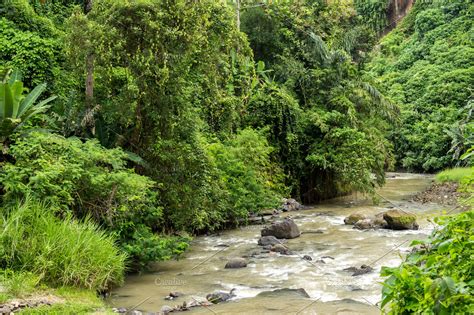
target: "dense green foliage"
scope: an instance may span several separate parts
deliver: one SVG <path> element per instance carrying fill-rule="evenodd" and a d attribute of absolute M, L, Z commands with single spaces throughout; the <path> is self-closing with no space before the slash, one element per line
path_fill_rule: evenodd
<path fill-rule="evenodd" d="M 252 97 L 249 104 L 249 121 L 252 127 L 269 127 L 272 143 L 277 147 L 279 157 L 294 193 L 308 203 L 355 190 L 369 192 L 384 181 L 384 167 L 390 163 L 390 144 L 385 140 L 384 131 L 387 122 L 396 115 L 396 110 L 370 83 L 370 78 L 362 78 L 355 60 L 361 59 L 360 50 L 371 46 L 369 42 L 364 42 L 361 37 L 369 37 L 372 33 L 359 23 L 349 5 L 338 3 L 328 6 L 318 2 L 309 2 L 303 5 L 299 2 L 251 9 L 242 16 L 242 30 L 248 34 L 250 44 L 256 55 L 268 65 L 274 80 L 265 84 L 263 90 Z"/>
<path fill-rule="evenodd" d="M 62 215 L 69 210 L 78 218 L 90 217 L 103 227 L 113 232 L 133 264 L 143 265 L 151 261 L 171 258 L 186 248 L 185 244 L 174 238 L 160 238 L 153 232 L 161 232 L 160 227 L 162 220 L 162 209 L 158 204 L 157 195 L 154 191 L 155 183 L 146 177 L 135 174 L 133 170 L 126 168 L 128 155 L 120 149 L 104 149 L 94 140 L 83 142 L 76 138 L 67 138 L 57 135 L 34 132 L 25 137 L 18 138 L 15 144 L 11 146 L 10 153 L 16 163 L 6 164 L 0 174 L 4 192 L 3 201 L 4 205 L 11 204 L 26 196 L 47 202 L 58 214 Z"/>
<path fill-rule="evenodd" d="M 403 264 L 398 267 L 384 269 L 382 275 L 390 277 L 384 283 L 382 306 L 389 305 L 389 314 L 419 313 L 428 314 L 472 314 L 474 310 L 474 283 L 472 277 L 474 273 L 474 262 L 472 258 L 474 254 L 473 238 L 474 234 L 474 212 L 472 210 L 455 216 L 439 218 L 436 222 L 441 225 L 427 241 L 416 241 L 412 244 L 423 244 L 422 249 L 409 254 Z"/>
<path fill-rule="evenodd" d="M 383 31 L 386 26 L 387 28 L 389 21 L 387 18 L 390 1 L 386 0 L 354 0 L 355 7 L 358 13 L 366 25 L 367 23 L 371 28 L 378 32 Z"/>
<path fill-rule="evenodd" d="M 473 145 L 472 89 L 474 82 L 474 49 L 472 37 L 474 16 L 474 5 L 471 1 L 456 0 L 452 1 L 417 1 L 412 10 L 396 30 L 384 37 L 369 66 L 370 72 L 377 76 L 387 94 L 401 106 L 401 123 L 392 129 L 390 137 L 395 146 L 395 153 L 398 165 L 409 170 L 433 171 L 458 164 L 459 156 Z"/>
<path fill-rule="evenodd" d="M 0 255 L 0 267 L 4 268 L 31 272 L 39 277 L 36 281 L 60 286 L 65 285 L 75 286 L 93 289 L 104 289 L 114 284 L 120 284 L 123 280 L 126 256 L 119 251 L 114 244 L 114 239 L 98 229 L 96 225 L 89 220 L 77 222 L 71 216 L 66 214 L 61 218 L 56 217 L 47 205 L 28 200 L 23 203 L 15 205 L 8 213 L 4 213 L 1 220 Z"/>
<path fill-rule="evenodd" d="M 98 0 L 85 12 L 82 1 L 39 1 L 11 0 L 1 4 L 0 60 L 4 69 L 16 68 L 24 74 L 24 87 L 32 89 L 38 84 L 48 83 L 47 96 L 58 96 L 48 114 L 40 119 L 34 114 L 28 126 L 22 125 L 9 140 L 0 160 L 2 205 L 5 211 L 25 196 L 47 201 L 56 215 L 71 215 L 80 220 L 89 218 L 116 237 L 119 247 L 127 253 L 131 268 L 141 268 L 151 261 L 174 257 L 186 248 L 187 234 L 210 231 L 240 223 L 261 210 L 278 206 L 281 197 L 290 194 L 308 203 L 353 191 L 371 192 L 384 182 L 384 169 L 391 164 L 390 145 L 384 137 L 388 123 L 394 119 L 397 110 L 370 83 L 370 77 L 361 78 L 360 66 L 374 42 L 374 32 L 357 17 L 351 3 L 328 3 L 310 1 L 275 3 L 242 11 L 242 33 L 236 26 L 235 8 L 230 3 L 207 0 L 189 4 L 185 1 L 152 0 L 134 1 Z M 55 133 L 30 132 L 33 125 Z M 18 80 L 17 95 L 26 95 Z"/>

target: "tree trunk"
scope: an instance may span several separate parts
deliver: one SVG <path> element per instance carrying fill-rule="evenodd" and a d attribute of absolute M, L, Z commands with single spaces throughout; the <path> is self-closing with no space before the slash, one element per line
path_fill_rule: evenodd
<path fill-rule="evenodd" d="M 236 0 L 236 22 L 238 31 L 240 31 L 240 14 L 241 8 L 240 4 L 241 6 L 240 0 Z"/>
<path fill-rule="evenodd" d="M 92 10 L 93 0 L 85 0 L 84 3 L 83 11 L 85 15 L 86 14 L 87 14 Z"/>
<path fill-rule="evenodd" d="M 85 92 L 85 96 L 86 108 L 89 109 L 93 108 L 94 104 L 94 53 L 90 51 L 86 57 L 86 69 Z M 86 15 L 92 10 L 93 0 L 84 0 L 84 6 L 83 10 Z"/>
<path fill-rule="evenodd" d="M 86 58 L 86 74 L 85 89 L 85 93 L 86 107 L 89 109 L 93 107 L 94 105 L 94 74 L 93 76 L 94 68 L 94 57 L 93 53 L 89 53 Z"/>

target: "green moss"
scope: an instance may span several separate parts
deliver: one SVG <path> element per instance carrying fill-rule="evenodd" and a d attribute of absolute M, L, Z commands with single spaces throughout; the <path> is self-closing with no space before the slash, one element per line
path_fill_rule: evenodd
<path fill-rule="evenodd" d="M 399 223 L 404 225 L 414 223 L 415 221 L 415 217 L 413 216 L 408 215 L 406 216 L 402 216 L 394 218 Z"/>

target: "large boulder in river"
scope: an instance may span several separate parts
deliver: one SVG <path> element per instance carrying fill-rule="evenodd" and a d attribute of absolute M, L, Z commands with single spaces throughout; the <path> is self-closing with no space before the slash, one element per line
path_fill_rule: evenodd
<path fill-rule="evenodd" d="M 363 220 L 368 218 L 365 214 L 359 213 L 353 213 L 344 219 L 344 223 L 347 225 L 353 225 L 357 222 L 361 220 Z"/>
<path fill-rule="evenodd" d="M 285 219 L 285 220 L 273 223 L 269 226 L 262 229 L 261 234 L 263 236 L 273 236 L 277 238 L 292 239 L 300 236 L 300 232 L 298 227 L 293 220 L 289 219 Z"/>
<path fill-rule="evenodd" d="M 271 236 L 271 235 L 269 236 L 263 236 L 259 239 L 258 244 L 258 245 L 263 246 L 273 245 L 277 244 L 281 244 L 281 240 L 280 242 L 275 236 Z"/>
<path fill-rule="evenodd" d="M 415 215 L 399 210 L 393 209 L 387 211 L 383 213 L 383 218 L 387 223 L 387 228 L 395 230 L 409 230 L 407 229 L 417 230 L 419 227 L 416 221 L 416 217 Z"/>
<path fill-rule="evenodd" d="M 243 258 L 233 258 L 226 263 L 225 268 L 226 269 L 232 269 L 243 268 L 247 266 L 247 261 Z"/>

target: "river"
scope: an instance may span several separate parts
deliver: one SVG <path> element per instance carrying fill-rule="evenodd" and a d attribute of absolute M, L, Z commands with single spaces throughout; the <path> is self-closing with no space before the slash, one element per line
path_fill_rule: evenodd
<path fill-rule="evenodd" d="M 381 299 L 381 278 L 379 274 L 381 266 L 396 266 L 401 262 L 402 256 L 408 252 L 411 240 L 424 238 L 431 233 L 433 226 L 427 219 L 438 213 L 441 207 L 434 204 L 421 205 L 410 200 L 413 195 L 427 188 L 433 180 L 431 176 L 414 174 L 388 173 L 386 185 L 377 192 L 386 199 L 376 206 L 362 195 L 353 195 L 334 199 L 305 210 L 284 213 L 280 216 L 292 216 L 303 234 L 298 238 L 290 240 L 285 244 L 295 253 L 288 256 L 275 253 L 262 253 L 257 243 L 263 225 L 252 225 L 222 232 L 214 235 L 195 238 L 190 249 L 181 260 L 156 263 L 150 273 L 128 276 L 124 286 L 113 291 L 108 301 L 112 307 L 132 308 L 145 312 L 157 312 L 165 305 L 174 306 L 193 299 L 199 299 L 216 290 L 229 291 L 234 288 L 235 297 L 231 301 L 207 307 L 196 307 L 186 313 L 196 314 L 380 314 L 377 304 Z M 417 214 L 420 229 L 415 231 L 369 230 L 361 231 L 344 224 L 344 218 L 355 211 L 373 215 L 394 206 Z M 224 269 L 227 259 L 234 257 L 250 256 L 248 267 L 240 269 Z M 342 269 L 354 266 L 359 267 L 363 264 L 370 265 L 374 272 L 354 277 Z M 175 290 L 186 294 L 172 301 L 167 301 L 163 298 Z M 309 294 L 309 298 L 292 291 L 274 291 L 287 288 L 292 289 L 302 288 Z M 303 254 L 311 256 L 313 261 L 302 260 Z"/>

